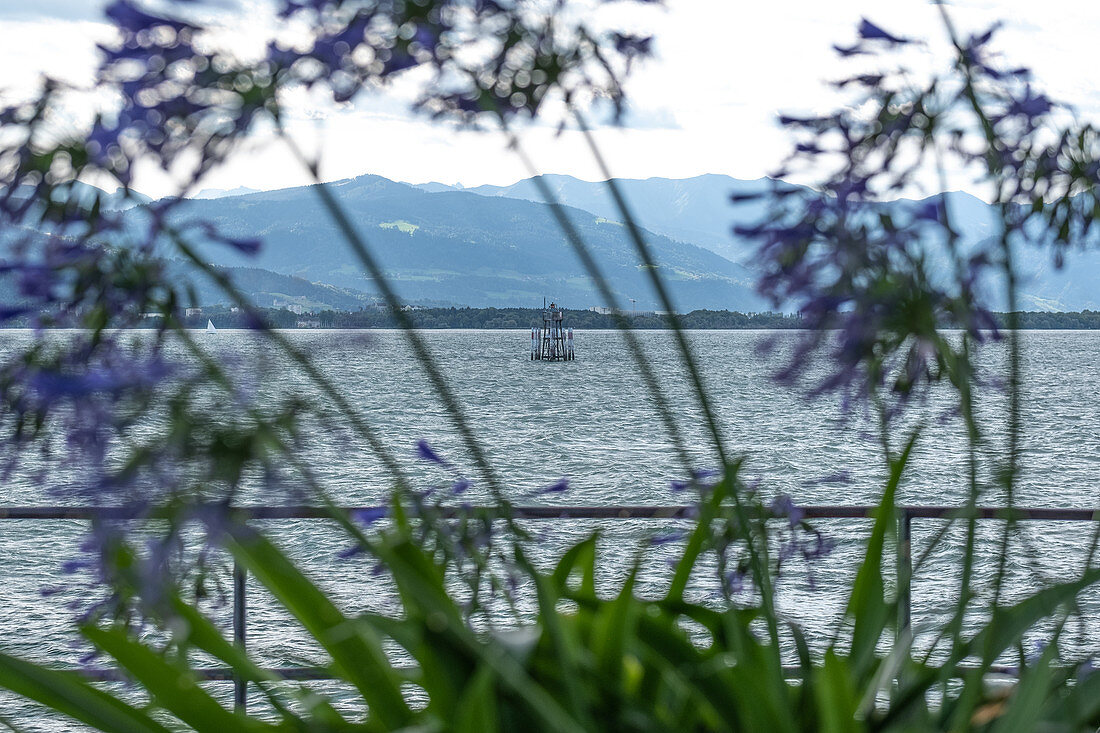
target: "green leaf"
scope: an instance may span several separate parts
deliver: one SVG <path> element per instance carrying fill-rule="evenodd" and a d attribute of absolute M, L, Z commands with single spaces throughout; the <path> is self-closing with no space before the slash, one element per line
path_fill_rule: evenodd
<path fill-rule="evenodd" d="M 636 620 L 643 604 L 632 596 L 639 567 L 636 560 L 618 596 L 613 602 L 602 604 L 592 626 L 592 637 L 589 644 L 599 669 L 607 679 L 617 681 L 623 673 L 623 659 L 628 640 L 636 631 Z"/>
<path fill-rule="evenodd" d="M 757 609 L 730 609 L 723 614 L 724 649 L 729 649 L 738 665 L 730 672 L 736 679 L 732 686 L 739 696 L 737 708 L 745 719 L 744 728 L 750 730 L 793 731 L 797 729 L 792 702 L 792 688 L 784 676 L 779 648 L 771 644 L 763 644 L 752 629 L 753 623 L 763 615 Z"/>
<path fill-rule="evenodd" d="M 527 571 L 529 577 L 534 581 L 540 614 L 539 619 L 545 637 L 549 640 L 554 656 L 553 665 L 556 669 L 564 687 L 565 704 L 582 728 L 589 730 L 593 728 L 587 702 L 589 697 L 579 685 L 582 679 L 582 646 L 573 625 L 564 623 L 556 608 L 559 596 L 554 592 L 551 581 L 538 572 L 528 563 L 521 550 L 516 547 L 517 563 Z"/>
<path fill-rule="evenodd" d="M 711 531 L 710 524 L 717 516 L 722 503 L 734 489 L 737 465 L 729 468 L 722 479 L 713 488 L 710 494 L 702 504 L 696 525 L 689 538 L 680 560 L 676 566 L 673 579 L 666 597 L 668 601 L 681 600 L 691 574 L 699 556 L 704 550 Z"/>
<path fill-rule="evenodd" d="M 1054 613 L 1058 608 L 1071 601 L 1086 588 L 1100 581 L 1100 568 L 1094 568 L 1085 572 L 1078 580 L 1052 586 L 1035 593 L 1014 606 L 996 608 L 989 622 L 968 642 L 955 652 L 951 665 L 946 665 L 940 676 L 949 674 L 950 666 L 969 656 L 978 656 L 982 661 L 982 666 L 964 675 L 965 687 L 953 704 L 945 705 L 941 714 L 941 719 L 950 721 L 956 727 L 969 721 L 975 707 L 980 700 L 982 680 L 985 668 L 1007 649 L 1019 643 L 1024 633 L 1038 622 Z"/>
<path fill-rule="evenodd" d="M 1065 699 L 1051 699 L 1050 704 L 1058 706 L 1056 712 L 1069 719 L 1071 728 L 1075 730 L 1087 727 L 1095 729 L 1100 717 L 1100 675 L 1093 671 L 1084 675 L 1078 674 L 1075 685 L 1062 687 L 1067 694 Z"/>
<path fill-rule="evenodd" d="M 141 643 L 132 639 L 123 627 L 103 628 L 87 625 L 80 630 L 96 647 L 111 655 L 155 699 L 156 703 L 193 728 L 200 731 L 233 730 L 251 731 L 274 730 L 272 727 L 243 715 L 228 711 L 199 686 L 197 677 L 192 670 L 171 664 L 163 656 Z"/>
<path fill-rule="evenodd" d="M 1051 586 L 1035 593 L 1017 604 L 1007 607 L 998 607 L 989 621 L 967 646 L 970 654 L 979 654 L 988 665 L 1006 650 L 1018 642 L 1025 632 L 1037 623 L 1052 614 L 1065 604 L 1070 602 L 1086 588 L 1100 581 L 1100 568 L 1094 568 L 1085 572 L 1078 580 Z"/>
<path fill-rule="evenodd" d="M 350 622 L 323 592 L 319 589 L 279 550 L 261 534 L 244 525 L 233 525 L 228 531 L 228 548 L 240 564 L 253 574 L 327 651 L 333 659 L 334 671 L 357 688 L 368 706 L 372 720 L 387 729 L 400 728 L 410 723 L 412 715 L 401 694 L 399 678 L 381 647 L 381 641 L 369 625 Z"/>
<path fill-rule="evenodd" d="M 1043 710 L 1043 704 L 1054 681 L 1054 673 L 1051 667 L 1057 648 L 1055 644 L 1050 644 L 1044 651 L 1037 663 L 1024 673 L 1018 683 L 1006 711 L 997 721 L 993 729 L 993 733 L 1028 733 L 1037 729 L 1037 725 Z"/>
<path fill-rule="evenodd" d="M 480 644 L 467 627 L 462 611 L 446 590 L 443 566 L 421 548 L 413 544 L 405 532 L 398 532 L 374 547 L 376 552 L 393 574 L 402 602 L 404 617 L 401 621 L 385 622 L 373 616 L 361 617 L 364 622 L 380 624 L 375 628 L 404 647 L 417 661 L 420 677 L 419 683 L 430 691 L 431 713 L 445 720 L 452 717 L 464 690 L 479 664 L 476 652 Z"/>
<path fill-rule="evenodd" d="M 107 733 L 171 733 L 168 729 L 141 711 L 90 685 L 73 672 L 50 669 L 0 653 L 0 686 L 43 705 L 48 708 Z"/>
<path fill-rule="evenodd" d="M 824 662 L 818 675 L 818 682 L 814 690 L 818 713 L 817 728 L 822 733 L 842 733 L 862 730 L 865 726 L 855 718 L 859 702 L 852 682 L 853 672 L 845 660 L 838 656 L 834 650 L 828 649 L 825 655 Z"/>
<path fill-rule="evenodd" d="M 816 680 L 815 668 L 809 647 L 801 627 L 792 622 L 788 622 L 787 626 L 793 636 L 800 666 L 800 684 L 797 688 L 797 693 L 803 701 L 812 701 Z"/>
<path fill-rule="evenodd" d="M 878 666 L 873 677 L 865 687 L 859 704 L 858 713 L 861 718 L 865 718 L 873 712 L 879 693 L 885 693 L 890 691 L 901 672 L 911 660 L 911 650 L 913 638 L 911 629 L 906 627 L 896 637 L 885 659 Z"/>
<path fill-rule="evenodd" d="M 754 730 L 744 717 L 763 710 L 756 699 L 748 704 L 753 695 L 747 691 L 747 687 L 736 683 L 747 681 L 735 676 L 738 668 L 715 662 L 714 655 L 699 650 L 676 624 L 674 615 L 648 612 L 639 615 L 637 637 L 639 655 L 647 676 L 655 681 L 640 691 L 642 698 L 636 702 L 640 709 L 652 711 L 659 721 L 664 711 L 682 707 L 696 724 L 689 726 L 687 721 L 681 720 L 675 729 L 728 730 Z M 648 609 L 660 608 L 659 604 L 651 604 Z"/>
<path fill-rule="evenodd" d="M 462 700 L 453 718 L 453 733 L 493 733 L 499 729 L 496 702 L 495 676 L 488 667 L 481 667 L 470 681 L 462 696 Z"/>
<path fill-rule="evenodd" d="M 205 651 L 229 666 L 244 679 L 251 682 L 277 682 L 279 677 L 257 666 L 242 648 L 226 640 L 216 626 L 205 617 L 195 608 L 177 597 L 172 599 L 172 612 L 186 624 L 184 632 L 180 635 L 180 641 L 193 645 Z"/>
<path fill-rule="evenodd" d="M 227 665 L 242 679 L 255 684 L 265 695 L 268 700 L 283 718 L 297 723 L 301 720 L 291 710 L 269 684 L 281 681 L 278 676 L 258 666 L 241 647 L 228 641 L 214 624 L 197 610 L 176 596 L 171 601 L 174 615 L 184 622 L 184 632 L 178 636 L 180 642 L 192 645 L 206 652 Z M 331 725 L 346 724 L 346 720 L 323 698 L 308 694 L 303 701 L 312 716 Z"/>
<path fill-rule="evenodd" d="M 554 587 L 559 594 L 566 594 L 570 589 L 567 584 L 579 569 L 581 576 L 580 592 L 591 597 L 595 597 L 595 584 L 594 577 L 595 569 L 597 534 L 593 534 L 583 541 L 572 546 L 562 557 L 552 574 L 551 579 Z"/>
<path fill-rule="evenodd" d="M 441 575 L 421 548 L 400 537 L 390 542 L 382 543 L 375 548 L 379 558 L 391 571 L 400 591 L 408 615 L 416 614 L 426 620 L 431 619 L 439 641 L 443 641 L 451 648 L 463 650 L 469 657 L 492 669 L 503 686 L 512 691 L 528 708 L 528 716 L 541 720 L 546 729 L 566 733 L 572 733 L 578 729 L 578 724 L 562 707 L 546 688 L 535 681 L 513 656 L 497 645 L 485 645 L 469 630 L 446 592 Z"/>
<path fill-rule="evenodd" d="M 851 667 L 856 679 L 862 686 L 875 663 L 875 649 L 884 630 L 894 619 L 885 597 L 885 583 L 883 577 L 883 554 L 886 536 L 895 525 L 895 495 L 904 470 L 919 433 L 914 431 L 900 455 L 890 460 L 890 475 L 879 506 L 876 511 L 875 522 L 867 546 L 864 559 L 855 579 L 847 608 L 847 616 L 854 621 L 850 653 Z"/>

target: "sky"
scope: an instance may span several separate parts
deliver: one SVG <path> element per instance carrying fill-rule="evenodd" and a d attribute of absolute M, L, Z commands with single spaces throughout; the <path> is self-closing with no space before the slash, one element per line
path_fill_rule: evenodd
<path fill-rule="evenodd" d="M 655 35 L 655 58 L 636 69 L 626 88 L 631 107 L 625 126 L 600 125 L 596 134 L 614 176 L 682 178 L 712 172 L 750 180 L 774 171 L 790 145 L 775 121 L 778 114 L 828 111 L 843 101 L 827 83 L 853 70 L 835 57 L 833 43 L 851 44 L 862 16 L 894 33 L 928 41 L 916 53 L 915 65 L 940 68 L 949 58 L 936 8 L 925 0 L 795 0 L 743 3 L 732 0 L 666 0 L 665 6 L 619 7 L 621 22 Z M 339 107 L 303 97 L 293 108 L 291 130 L 304 148 L 320 152 L 322 177 L 333 180 L 369 173 L 412 183 L 431 181 L 465 185 L 508 184 L 529 175 L 499 133 L 466 131 L 410 114 L 411 84 L 399 85 Z M 1013 65 L 1031 66 L 1040 85 L 1054 98 L 1072 104 L 1080 117 L 1100 122 L 1100 89 L 1094 81 L 1090 50 L 1100 32 L 1100 4 L 1074 0 L 955 0 L 950 6 L 957 25 L 964 31 L 981 30 L 997 20 L 1005 22 L 998 46 Z M 110 37 L 109 28 L 98 19 L 103 0 L 0 0 L 0 94 L 9 99 L 30 93 L 43 72 L 80 84 L 89 84 L 96 59 L 95 42 Z M 271 189 L 307 183 L 307 175 L 282 146 L 260 136 L 200 182 L 199 187 Z M 540 173 L 566 173 L 592 181 L 601 177 L 579 133 L 536 124 L 523 130 L 523 140 Z M 145 170 L 135 187 L 154 196 L 175 193 L 178 182 Z M 242 5 L 251 22 L 262 15 L 263 0 L 215 0 Z M 951 181 L 951 188 L 970 188 L 969 182 L 960 176 Z"/>

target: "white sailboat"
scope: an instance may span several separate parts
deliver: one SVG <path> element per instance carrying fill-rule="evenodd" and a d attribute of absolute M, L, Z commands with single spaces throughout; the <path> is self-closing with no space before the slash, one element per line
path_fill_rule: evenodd
<path fill-rule="evenodd" d="M 210 319 L 208 319 L 208 323 L 206 329 L 206 333 L 210 334 L 218 332 Z"/>

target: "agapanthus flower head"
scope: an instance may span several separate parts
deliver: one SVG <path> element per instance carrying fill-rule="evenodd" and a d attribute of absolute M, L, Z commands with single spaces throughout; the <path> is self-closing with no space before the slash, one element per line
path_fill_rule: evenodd
<path fill-rule="evenodd" d="M 977 345 L 1000 336 L 993 310 L 1008 309 L 1007 296 L 993 295 L 1006 279 L 1007 247 L 1050 246 L 1058 266 L 1068 245 L 1092 246 L 1096 239 L 1092 229 L 1100 193 L 1096 178 L 1100 136 L 1088 125 L 1060 131 L 1051 130 L 1058 105 L 1035 87 L 1025 69 L 1003 67 L 991 46 L 996 27 L 958 42 L 958 55 L 943 73 L 923 80 L 903 66 L 861 72 L 836 84 L 847 93 L 857 94 L 833 113 L 779 117 L 792 137 L 792 153 L 781 173 L 810 172 L 817 178 L 812 190 L 777 182 L 770 192 L 737 197 L 769 200 L 772 212 L 763 220 L 738 228 L 735 233 L 758 242 L 759 290 L 778 309 L 798 312 L 807 330 L 778 377 L 787 384 L 804 384 L 826 355 L 831 367 L 809 385 L 811 394 L 839 392 L 847 406 L 869 399 L 893 401 L 892 414 L 935 381 L 956 385 L 973 378 L 969 353 L 946 330 L 963 329 L 968 344 Z M 893 199 L 923 187 L 922 181 L 945 166 L 984 170 L 998 193 L 992 209 L 1000 215 L 993 232 L 980 237 L 963 225 L 965 203 L 945 192 L 910 203 Z M 837 49 L 841 55 L 890 53 L 911 42 L 864 20 L 856 47 Z"/>

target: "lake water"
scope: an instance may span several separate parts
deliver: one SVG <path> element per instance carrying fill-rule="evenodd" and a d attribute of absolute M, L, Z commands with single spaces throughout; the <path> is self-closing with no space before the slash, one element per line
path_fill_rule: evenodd
<path fill-rule="evenodd" d="M 424 334 L 510 495 L 518 503 L 554 502 L 577 505 L 682 503 L 670 482 L 683 476 L 663 428 L 617 333 L 577 333 L 577 361 L 559 364 L 528 361 L 528 331 L 431 331 Z M 884 479 L 880 449 L 863 417 L 844 415 L 834 400 L 807 401 L 769 380 L 781 357 L 761 354 L 764 340 L 778 338 L 781 353 L 798 334 L 751 331 L 709 331 L 690 334 L 730 450 L 746 457 L 745 472 L 766 494 L 788 493 L 800 504 L 875 504 Z M 1095 507 L 1100 484 L 1100 332 L 1028 332 L 1023 335 L 1025 381 L 1023 473 L 1017 502 L 1024 506 Z M 454 475 L 416 458 L 416 442 L 423 438 L 476 482 L 476 476 L 442 409 L 397 332 L 303 331 L 286 334 L 313 359 L 374 428 L 415 479 L 426 486 L 448 483 Z M 65 594 L 43 600 L 38 591 L 63 579 L 58 567 L 73 554 L 83 525 L 77 521 L 0 520 L 0 650 L 40 660 L 72 665 L 83 653 L 66 630 L 71 617 Z M 796 567 L 781 580 L 781 609 L 821 643 L 844 607 L 843 588 L 858 561 L 869 522 L 832 520 L 816 523 L 839 543 L 829 561 L 809 569 Z M 916 414 L 928 421 L 898 498 L 902 504 L 959 505 L 965 498 L 966 455 L 963 428 L 951 414 L 949 395 L 941 389 Z M 350 612 L 388 609 L 389 600 L 366 565 L 336 558 L 347 542 L 323 522 L 270 522 L 267 527 Z M 370 504 L 384 497 L 389 482 L 377 459 L 353 435 L 316 425 L 307 430 L 300 452 L 335 499 L 345 504 Z M 325 403 L 297 368 L 251 332 L 220 331 L 214 336 L 196 335 L 249 392 L 268 402 L 290 394 Z M 1091 529 L 1083 524 L 1032 522 L 1021 530 L 1011 564 L 1011 596 L 1079 571 Z M 612 587 L 646 534 L 670 525 L 640 520 L 596 522 L 558 520 L 531 523 L 550 553 L 601 527 L 608 586 Z M 914 579 L 913 624 L 921 640 L 948 614 L 956 591 L 960 532 L 951 532 L 933 548 Z M 700 468 L 714 463 L 707 436 L 668 333 L 639 332 Z M 250 587 L 249 643 L 264 665 L 316 663 L 320 655 L 258 588 Z M 57 504 L 52 488 L 27 473 L 14 476 L 4 488 L 2 505 Z M 1 695 L 0 713 L 30 730 L 71 730 L 8 695 Z M 992 454 L 1001 448 L 1003 397 L 991 392 L 978 407 Z M 657 549 L 646 568 L 644 592 L 659 592 L 675 547 Z M 1100 649 L 1100 624 L 1074 625 L 1072 648 L 1082 654 Z M 914 553 L 920 555 L 944 523 L 922 519 L 914 522 Z M 292 501 L 292 492 L 253 487 L 243 503 L 274 504 Z M 570 491 L 549 499 L 538 491 L 566 476 Z M 0 332 L 8 350 L 29 341 L 30 332 Z M 980 549 L 992 556 L 997 526 L 984 527 Z M 994 345 L 983 359 L 991 365 L 1003 360 L 1002 346 Z M 1100 610 L 1100 594 L 1090 593 L 1082 600 L 1086 609 Z M 978 589 L 993 573 L 989 562 L 979 565 Z M 823 479 L 846 473 L 846 483 Z M 999 497 L 991 493 L 982 503 L 997 504 Z M 225 684 L 211 688 L 229 694 Z"/>

